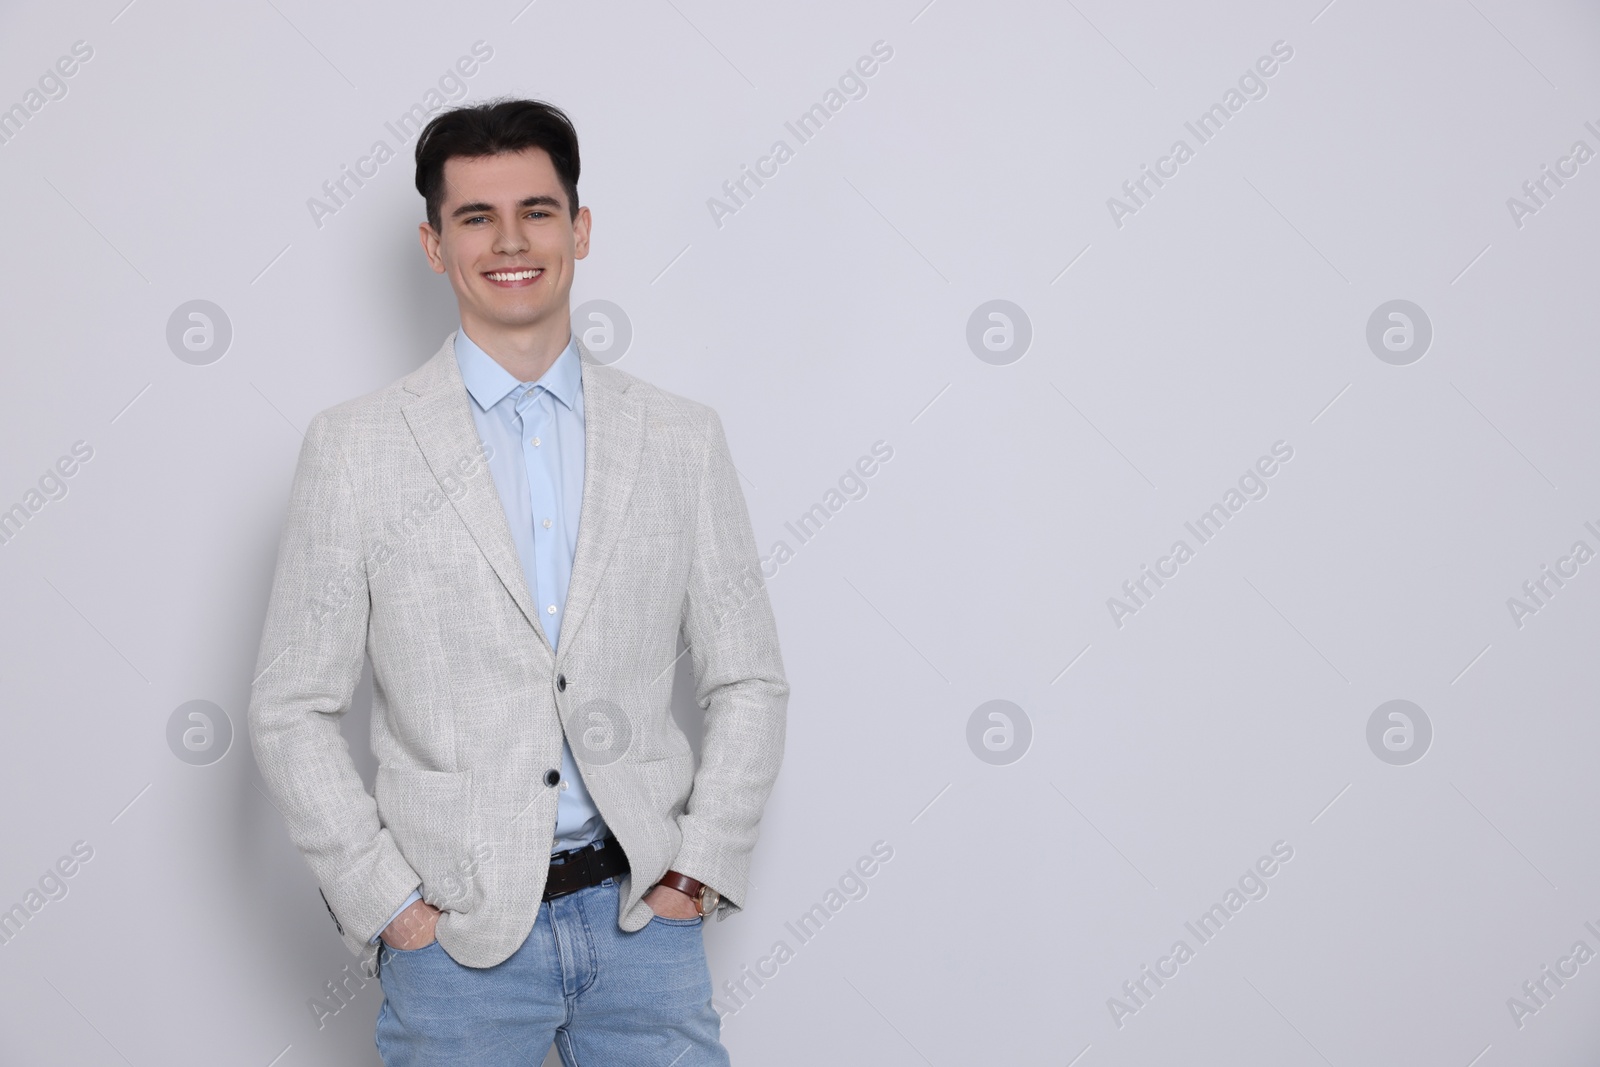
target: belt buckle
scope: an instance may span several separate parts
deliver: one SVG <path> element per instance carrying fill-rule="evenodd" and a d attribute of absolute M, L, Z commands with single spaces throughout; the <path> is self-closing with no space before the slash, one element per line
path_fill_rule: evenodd
<path fill-rule="evenodd" d="M 586 845 L 572 851 L 576 854 L 568 861 L 569 865 L 576 865 L 577 872 L 576 879 L 581 883 L 578 888 L 586 887 L 593 873 L 593 869 L 591 857 L 592 849 Z"/>
<path fill-rule="evenodd" d="M 626 858 L 614 836 L 608 834 L 598 840 L 551 855 L 551 871 L 561 871 L 563 883 L 578 883 L 554 892 L 549 888 L 553 877 L 548 876 L 544 900 L 551 900 L 597 884 L 605 877 L 614 877 L 625 869 Z M 609 874 L 606 870 L 607 866 L 613 868 Z"/>
<path fill-rule="evenodd" d="M 546 899 L 552 900 L 577 891 L 582 885 L 569 885 L 580 880 L 588 875 L 588 860 L 578 855 L 586 850 L 588 846 L 579 846 L 578 848 L 566 850 L 553 856 L 550 866 L 553 873 L 559 870 L 562 876 L 563 887 L 552 893 L 548 888 L 551 877 L 547 875 L 547 886 Z M 574 873 L 580 861 L 583 865 L 582 873 Z"/>

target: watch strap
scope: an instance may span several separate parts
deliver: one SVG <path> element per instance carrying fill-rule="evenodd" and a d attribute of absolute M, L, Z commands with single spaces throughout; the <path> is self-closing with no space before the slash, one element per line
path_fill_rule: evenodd
<path fill-rule="evenodd" d="M 676 871 L 668 870 L 657 883 L 684 894 L 695 900 L 703 915 L 702 896 L 704 886 L 702 882 Z"/>

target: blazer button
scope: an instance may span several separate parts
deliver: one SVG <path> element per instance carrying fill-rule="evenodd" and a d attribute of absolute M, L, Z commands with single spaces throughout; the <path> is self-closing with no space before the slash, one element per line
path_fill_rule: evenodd
<path fill-rule="evenodd" d="M 564 674 L 559 674 L 557 678 L 556 684 L 558 691 L 564 692 L 567 687 L 567 683 Z"/>
<path fill-rule="evenodd" d="M 549 787 L 555 787 L 560 782 L 560 772 L 556 769 L 549 769 L 544 776 L 544 783 Z"/>

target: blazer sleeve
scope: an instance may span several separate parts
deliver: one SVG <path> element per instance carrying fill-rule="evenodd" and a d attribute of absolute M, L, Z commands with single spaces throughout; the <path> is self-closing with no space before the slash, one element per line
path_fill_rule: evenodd
<path fill-rule="evenodd" d="M 779 769 L 784 747 L 788 686 L 784 672 L 774 618 L 762 575 L 750 519 L 719 416 L 709 407 L 693 550 L 680 628 L 693 660 L 696 701 L 705 711 L 700 766 L 679 825 L 683 841 L 671 868 L 715 888 L 723 897 L 724 916 L 740 910 L 761 815 Z"/>
<path fill-rule="evenodd" d="M 387 922 L 396 904 L 422 883 L 420 877 L 400 853 L 352 761 L 338 722 L 348 710 L 364 661 L 370 601 L 362 537 L 356 514 L 354 490 L 327 411 L 312 418 L 300 453 L 276 566 L 248 711 L 251 744 L 268 794 L 285 820 L 289 834 L 317 880 L 347 946 L 359 957 Z"/>

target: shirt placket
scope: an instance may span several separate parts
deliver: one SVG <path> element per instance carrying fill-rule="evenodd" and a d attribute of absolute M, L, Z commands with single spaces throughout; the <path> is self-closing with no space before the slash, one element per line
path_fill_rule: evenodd
<path fill-rule="evenodd" d="M 558 531 L 554 518 L 558 481 L 555 468 L 558 460 L 553 408 L 554 398 L 540 385 L 525 391 L 517 406 L 528 487 L 535 561 L 534 598 L 553 649 L 557 646 L 564 607 L 564 591 L 558 577 L 555 555 Z"/>

